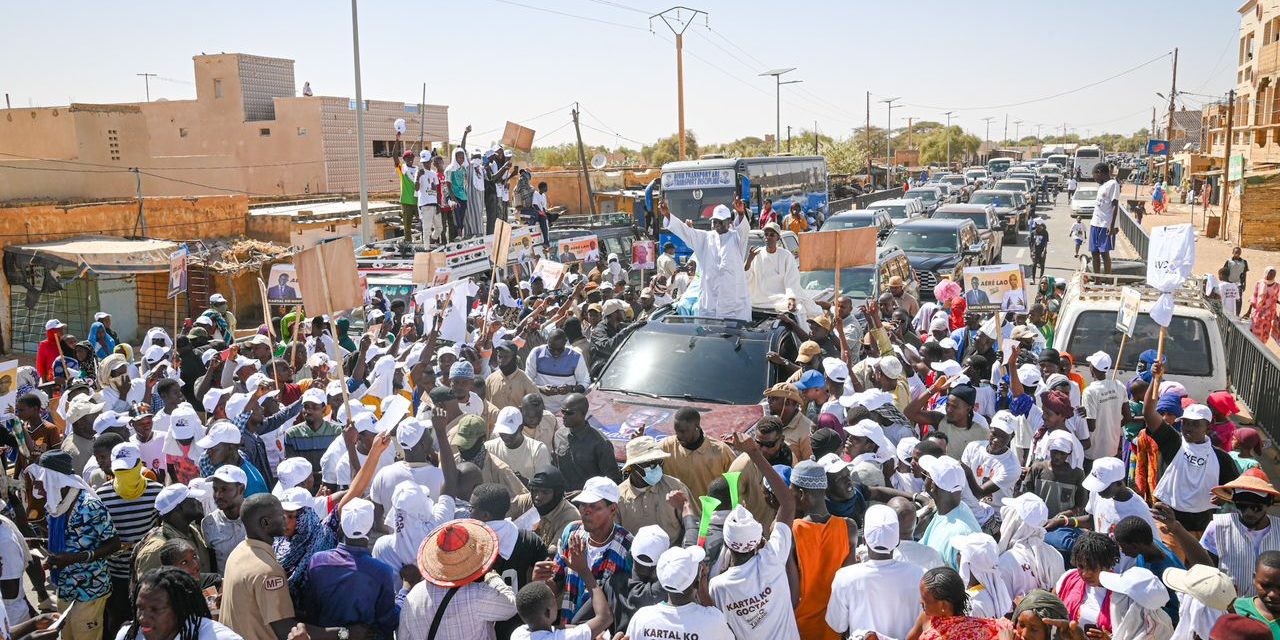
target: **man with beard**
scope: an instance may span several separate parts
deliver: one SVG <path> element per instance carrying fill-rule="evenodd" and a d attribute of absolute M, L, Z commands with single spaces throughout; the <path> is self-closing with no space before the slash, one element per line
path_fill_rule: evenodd
<path fill-rule="evenodd" d="M 544 397 L 547 411 L 558 412 L 570 394 L 584 393 L 590 382 L 586 358 L 577 350 L 568 348 L 569 342 L 568 334 L 562 329 L 557 328 L 550 332 L 547 343 L 534 348 L 529 354 L 526 361 L 525 372 L 538 388 L 538 392 Z"/>
<path fill-rule="evenodd" d="M 729 472 L 741 472 L 738 483 L 740 503 L 748 509 L 759 523 L 773 523 L 776 511 L 766 500 L 763 482 L 764 476 L 746 454 L 740 454 L 730 466 Z M 775 416 L 767 416 L 760 419 L 753 427 L 750 433 L 769 465 L 793 466 L 798 460 L 784 439 L 782 422 Z"/>
<path fill-rule="evenodd" d="M 501 340 L 494 347 L 497 359 L 498 369 L 490 374 L 485 380 L 486 400 L 493 406 L 494 410 L 519 406 L 526 395 L 538 393 L 538 388 L 524 370 L 520 370 L 517 354 L 518 348 L 515 343 L 509 340 Z"/>
<path fill-rule="evenodd" d="M 530 393 L 523 397 L 520 405 L 521 423 L 525 436 L 536 440 L 544 444 L 550 453 L 554 445 L 554 437 L 558 424 L 554 414 L 547 410 L 545 401 L 540 393 Z"/>

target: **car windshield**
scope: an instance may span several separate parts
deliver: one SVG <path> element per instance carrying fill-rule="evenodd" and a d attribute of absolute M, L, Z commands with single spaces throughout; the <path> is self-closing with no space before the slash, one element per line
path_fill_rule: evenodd
<path fill-rule="evenodd" d="M 892 219 L 898 220 L 907 218 L 906 205 L 882 205 L 874 208 L 887 212 Z"/>
<path fill-rule="evenodd" d="M 684 221 L 709 219 L 712 211 L 717 204 L 733 205 L 735 191 L 733 187 L 716 187 L 703 189 L 669 189 L 663 191 L 662 196 L 667 202 L 672 214 Z"/>
<path fill-rule="evenodd" d="M 963 176 L 945 176 L 942 180 L 950 184 L 957 185 L 961 185 L 965 184 L 966 180 Z"/>
<path fill-rule="evenodd" d="M 715 324 L 700 326 L 692 335 L 681 332 L 657 331 L 635 331 L 619 348 L 599 378 L 598 387 L 603 390 L 625 393 L 629 392 L 667 398 L 682 398 L 687 394 L 728 404 L 747 405 L 758 403 L 768 384 L 768 368 L 765 357 L 769 349 L 767 341 L 760 339 L 738 339 Z M 734 375 L 724 375 L 731 370 Z"/>
<path fill-rule="evenodd" d="M 1096 189 L 1079 189 L 1074 193 L 1073 199 L 1078 200 L 1092 200 L 1096 199 L 1097 191 Z"/>
<path fill-rule="evenodd" d="M 865 227 L 872 226 L 874 222 L 873 217 L 869 215 L 848 215 L 844 216 L 836 216 L 829 219 L 822 225 L 822 230 L 837 230 L 861 228 Z"/>
<path fill-rule="evenodd" d="M 1197 318 L 1174 315 L 1169 325 L 1165 353 L 1168 365 L 1166 371 L 1168 375 L 1209 376 L 1213 374 L 1213 359 L 1209 350 L 1210 338 L 1205 324 Z M 1066 349 L 1079 361 L 1098 351 L 1116 353 L 1119 348 L 1122 334 L 1115 330 L 1116 311 L 1110 310 L 1083 310 L 1076 320 Z M 1139 356 L 1143 351 L 1157 348 L 1160 328 L 1145 312 L 1138 315 L 1133 337 L 1127 340 L 1120 369 L 1134 370 Z"/>
<path fill-rule="evenodd" d="M 864 267 L 842 269 L 840 273 L 842 295 L 858 299 L 870 299 L 875 291 L 875 267 L 868 266 Z M 800 280 L 803 288 L 812 293 L 834 288 L 834 269 L 826 271 L 808 271 L 800 273 Z"/>
<path fill-rule="evenodd" d="M 1006 181 L 1000 181 L 996 183 L 996 187 L 1002 190 L 1012 190 L 1021 191 L 1026 190 L 1027 186 L 1026 183 L 1019 180 L 1008 180 Z"/>
<path fill-rule="evenodd" d="M 930 190 L 920 189 L 922 190 L 915 190 L 908 192 L 907 196 L 921 199 L 921 200 L 931 203 L 936 201 L 938 197 L 937 192 Z"/>
<path fill-rule="evenodd" d="M 957 253 L 958 249 L 957 231 L 953 229 L 921 229 L 897 228 L 886 239 L 884 246 L 889 247 L 898 247 L 909 253 L 928 253 L 951 254 Z"/>
<path fill-rule="evenodd" d="M 983 212 L 964 213 L 958 212 L 939 212 L 934 214 L 933 219 L 965 219 L 972 220 L 979 229 L 984 229 L 988 228 L 988 223 L 987 214 Z"/>
<path fill-rule="evenodd" d="M 1000 207 L 1009 207 L 1011 208 L 1015 206 L 1012 194 L 982 193 L 971 195 L 970 204 L 989 204 Z"/>

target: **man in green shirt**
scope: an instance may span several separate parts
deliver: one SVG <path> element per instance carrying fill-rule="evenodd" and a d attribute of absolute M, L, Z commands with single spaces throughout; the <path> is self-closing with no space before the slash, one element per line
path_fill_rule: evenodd
<path fill-rule="evenodd" d="M 1253 579 L 1256 593 L 1255 597 L 1242 597 L 1235 600 L 1233 608 L 1237 614 L 1260 621 L 1267 625 L 1275 638 L 1280 638 L 1280 575 L 1280 551 L 1266 551 L 1259 555 L 1255 565 Z"/>
<path fill-rule="evenodd" d="M 403 240 L 401 246 L 402 253 L 407 253 L 412 239 L 412 232 L 417 216 L 416 178 L 419 169 L 414 166 L 415 154 L 411 151 L 405 151 L 402 157 L 394 157 L 395 169 L 400 179 L 401 191 L 400 201 L 402 209 Z"/>
<path fill-rule="evenodd" d="M 454 150 L 453 161 L 445 170 L 445 177 L 448 187 L 447 191 L 452 202 L 453 218 L 454 240 L 461 238 L 464 234 L 463 228 L 464 218 L 468 204 L 468 199 L 466 191 L 466 181 L 469 177 L 467 168 L 468 164 L 466 152 L 466 139 L 472 128 L 469 124 L 465 129 L 460 145 Z"/>

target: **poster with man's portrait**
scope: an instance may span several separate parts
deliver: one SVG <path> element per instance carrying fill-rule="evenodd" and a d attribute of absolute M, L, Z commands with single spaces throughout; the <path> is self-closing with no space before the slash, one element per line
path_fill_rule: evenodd
<path fill-rule="evenodd" d="M 188 249 L 186 245 L 182 245 L 180 249 L 170 254 L 169 286 L 167 298 L 171 299 L 188 289 L 188 275 L 187 271 L 188 253 Z"/>
<path fill-rule="evenodd" d="M 965 267 L 963 277 L 964 298 L 969 309 L 976 311 L 992 311 L 996 310 L 1022 312 L 1027 310 L 1024 276 L 1020 265 L 989 265 L 974 267 Z"/>
<path fill-rule="evenodd" d="M 16 403 L 17 391 L 17 371 L 19 364 L 18 359 L 0 363 L 0 417 L 6 418 L 15 417 L 14 407 Z"/>
<path fill-rule="evenodd" d="M 294 264 L 276 264 L 271 267 L 268 283 L 267 298 L 269 303 L 275 305 L 288 305 L 301 304 L 300 288 Z"/>
<path fill-rule="evenodd" d="M 600 261 L 599 242 L 597 236 L 593 235 L 558 240 L 558 262 L 566 264 L 577 262 L 585 262 L 589 264 L 594 264 Z"/>
<path fill-rule="evenodd" d="M 652 269 L 656 267 L 656 252 L 655 242 L 651 240 L 645 240 L 641 241 L 637 241 L 632 245 L 630 267 L 633 269 Z"/>

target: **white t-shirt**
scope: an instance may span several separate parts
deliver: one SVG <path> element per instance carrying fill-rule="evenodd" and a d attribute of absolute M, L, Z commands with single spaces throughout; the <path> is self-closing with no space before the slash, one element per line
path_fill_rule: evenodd
<path fill-rule="evenodd" d="M 673 638 L 679 638 L 703 640 L 733 640 L 734 637 L 727 623 L 725 614 L 716 608 L 690 603 L 678 607 L 665 603 L 641 607 L 633 615 L 626 629 L 626 634 L 630 640 L 669 640 Z M 789 596 L 787 606 L 790 607 Z"/>
<path fill-rule="evenodd" d="M 579 624 L 570 628 L 564 629 L 543 630 L 530 632 L 527 625 L 522 625 L 512 632 L 511 640 L 592 640 L 590 628 L 587 624 Z"/>
<path fill-rule="evenodd" d="M 1090 492 L 1089 499 L 1086 505 L 1086 512 L 1093 516 L 1094 530 L 1099 533 L 1110 534 L 1115 524 L 1126 517 L 1135 516 L 1140 517 L 1150 525 L 1153 531 L 1159 530 L 1148 506 L 1137 493 L 1131 493 L 1128 500 L 1122 501 L 1102 497 L 1096 493 Z"/>
<path fill-rule="evenodd" d="M 197 640 L 243 640 L 242 637 L 221 623 L 206 618 L 201 620 L 197 636 Z M 116 636 L 116 640 L 124 640 L 127 636 L 131 623 L 126 623 L 119 631 Z"/>
<path fill-rule="evenodd" d="M 382 506 L 387 510 L 391 509 L 394 490 L 401 482 L 412 481 L 427 488 L 432 499 L 440 499 L 444 478 L 443 472 L 438 468 L 425 462 L 420 466 L 412 466 L 409 462 L 399 461 L 387 465 L 377 471 L 369 488 L 369 500 Z"/>
<path fill-rule="evenodd" d="M 786 576 L 786 563 L 791 553 L 793 539 L 790 527 L 776 522 L 767 543 L 746 563 L 728 568 L 710 580 L 709 592 L 719 611 L 723 611 L 732 632 L 739 638 L 766 638 L 770 640 L 800 640 Z"/>
<path fill-rule="evenodd" d="M 1011 447 L 1002 454 L 993 456 L 987 449 L 988 442 L 978 441 L 967 444 L 960 461 L 969 466 L 979 484 L 992 481 L 1000 488 L 991 497 L 988 509 L 993 505 L 997 508 L 1002 506 L 1004 499 L 1013 496 L 1013 489 L 1020 475 L 1021 468 L 1015 452 Z"/>
<path fill-rule="evenodd" d="M 1104 457 L 1113 457 L 1117 455 L 1122 431 L 1123 408 L 1127 393 L 1125 385 L 1117 380 L 1107 378 L 1102 380 L 1095 380 L 1088 385 L 1083 394 L 1083 404 L 1087 419 L 1095 420 L 1095 429 L 1090 435 L 1090 445 L 1086 452 L 1087 459 L 1096 459 Z"/>
<path fill-rule="evenodd" d="M 1070 178 L 1067 182 L 1067 189 L 1071 191 L 1076 190 L 1078 186 L 1078 182 L 1074 178 Z"/>
<path fill-rule="evenodd" d="M 532 196 L 532 206 L 540 210 L 545 211 L 548 207 L 548 203 L 546 194 L 539 191 L 535 190 Z"/>
<path fill-rule="evenodd" d="M 840 569 L 836 572 L 826 613 L 827 625 L 842 634 L 859 630 L 871 630 L 890 638 L 906 638 L 920 613 L 919 584 L 925 570 L 919 565 L 897 558 L 889 560 L 869 560 Z M 772 640 L 772 636 L 760 635 L 745 636 L 739 633 L 740 638 Z"/>
<path fill-rule="evenodd" d="M 438 187 L 440 183 L 439 174 L 433 169 L 425 169 L 422 174 L 421 181 L 418 183 L 417 196 L 419 206 L 428 205 L 436 205 L 438 202 Z"/>
<path fill-rule="evenodd" d="M 1083 240 L 1086 238 L 1085 229 L 1083 223 L 1077 220 L 1070 229 L 1069 234 L 1072 239 Z"/>
<path fill-rule="evenodd" d="M 138 446 L 141 453 L 141 460 L 145 466 L 157 472 L 158 476 L 163 477 L 162 473 L 166 470 L 166 456 L 164 450 L 166 434 L 153 432 L 151 440 L 145 443 L 139 442 L 136 434 L 131 436 L 129 441 Z"/>
<path fill-rule="evenodd" d="M 1239 305 L 1241 294 L 1240 287 L 1235 283 L 1221 281 L 1217 283 L 1216 290 L 1220 298 L 1224 312 L 1234 315 L 1238 313 Z"/>
<path fill-rule="evenodd" d="M 1119 184 L 1114 180 L 1110 180 L 1099 187 L 1090 223 L 1092 227 L 1109 228 L 1112 224 L 1112 220 L 1115 213 L 1113 202 L 1119 199 Z"/>

